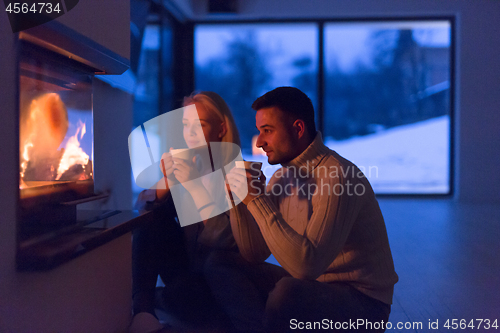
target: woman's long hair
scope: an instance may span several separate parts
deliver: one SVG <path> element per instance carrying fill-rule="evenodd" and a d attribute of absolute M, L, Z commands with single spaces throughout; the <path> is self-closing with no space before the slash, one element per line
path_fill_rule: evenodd
<path fill-rule="evenodd" d="M 234 143 L 239 147 L 241 147 L 239 133 L 234 120 L 233 116 L 229 107 L 222 97 L 216 93 L 208 91 L 201 91 L 184 98 L 184 106 L 190 105 L 196 103 L 200 103 L 210 112 L 212 112 L 218 116 L 220 120 L 225 122 L 227 130 L 221 141 L 224 142 Z M 230 155 L 233 154 L 225 154 L 224 159 L 225 164 L 229 163 L 232 159 Z"/>

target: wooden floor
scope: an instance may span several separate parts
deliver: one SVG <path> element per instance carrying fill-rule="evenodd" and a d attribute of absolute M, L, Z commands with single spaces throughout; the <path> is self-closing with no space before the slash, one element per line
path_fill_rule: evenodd
<path fill-rule="evenodd" d="M 460 204 L 448 200 L 379 199 L 385 219 L 396 270 L 399 276 L 399 281 L 395 287 L 394 301 L 390 321 L 394 328 L 398 322 L 405 323 L 422 322 L 422 329 L 415 326 L 411 329 L 394 329 L 389 331 L 414 332 L 444 331 L 471 332 L 495 332 L 500 330 L 492 328 L 485 330 L 485 321 L 478 330 L 479 320 L 474 321 L 474 328 L 447 330 L 444 325 L 448 319 L 457 319 L 458 324 L 462 318 L 469 325 L 472 319 L 490 319 L 492 324 L 495 318 L 500 326 L 500 205 Z M 439 330 L 430 330 L 428 324 L 438 320 Z M 414 325 L 406 324 L 408 328 Z"/>

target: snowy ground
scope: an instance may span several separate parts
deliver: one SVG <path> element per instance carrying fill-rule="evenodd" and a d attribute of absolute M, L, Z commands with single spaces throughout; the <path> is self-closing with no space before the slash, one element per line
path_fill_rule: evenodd
<path fill-rule="evenodd" d="M 449 189 L 449 116 L 443 116 L 437 118 L 386 130 L 371 135 L 340 141 L 336 141 L 331 138 L 325 138 L 326 145 L 354 163 L 363 171 L 370 181 L 376 193 L 383 194 L 440 194 L 447 193 Z M 267 164 L 267 158 L 263 156 L 251 156 L 244 155 L 243 158 L 247 160 L 257 160 L 263 162 L 264 173 L 268 179 L 280 166 L 271 166 Z"/>

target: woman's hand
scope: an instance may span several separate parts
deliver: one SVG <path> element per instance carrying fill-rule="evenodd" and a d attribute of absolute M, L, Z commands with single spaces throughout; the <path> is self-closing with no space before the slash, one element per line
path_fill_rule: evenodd
<path fill-rule="evenodd" d="M 174 169 L 173 167 L 174 165 L 172 156 L 170 152 L 166 152 L 168 153 L 163 153 L 160 162 L 160 168 L 164 176 L 167 177 L 171 176 L 173 173 Z"/>
<path fill-rule="evenodd" d="M 195 164 L 196 160 L 196 155 L 191 161 L 178 158 L 172 158 L 173 162 L 173 173 L 178 181 L 190 192 L 194 191 L 203 185 L 201 181 L 201 176 L 197 169 Z"/>
<path fill-rule="evenodd" d="M 170 191 L 170 187 L 175 181 L 172 157 L 170 153 L 163 153 L 160 162 L 159 166 L 161 171 L 165 178 L 160 179 L 156 184 L 156 200 L 161 201 L 165 199 L 167 195 Z"/>

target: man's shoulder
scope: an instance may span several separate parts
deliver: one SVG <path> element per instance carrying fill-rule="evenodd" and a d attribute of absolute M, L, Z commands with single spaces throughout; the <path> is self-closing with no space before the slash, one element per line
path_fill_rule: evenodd
<path fill-rule="evenodd" d="M 332 149 L 328 148 L 323 154 L 317 158 L 307 162 L 300 166 L 283 166 L 276 170 L 271 177 L 269 183 L 274 183 L 284 179 L 294 178 L 294 175 L 308 173 L 314 176 L 315 175 L 314 171 L 320 168 L 340 168 L 346 165 L 354 164 L 353 163 L 345 159 Z"/>
<path fill-rule="evenodd" d="M 341 156 L 335 151 L 329 148 L 323 155 L 321 159 L 318 161 L 314 167 L 315 171 L 323 168 L 341 168 L 345 166 L 350 164 L 350 161 L 347 160 Z"/>
<path fill-rule="evenodd" d="M 366 179 L 364 167 L 360 167 L 351 161 L 337 153 L 337 152 L 329 148 L 329 152 L 327 152 L 319 164 L 316 166 L 314 174 L 321 178 L 334 178 L 338 177 L 342 179 L 352 179 L 350 178 Z"/>
<path fill-rule="evenodd" d="M 341 166 L 346 167 L 357 167 L 355 163 L 336 152 L 335 150 L 329 149 L 329 151 L 325 156 L 324 160 L 325 164 Z"/>

